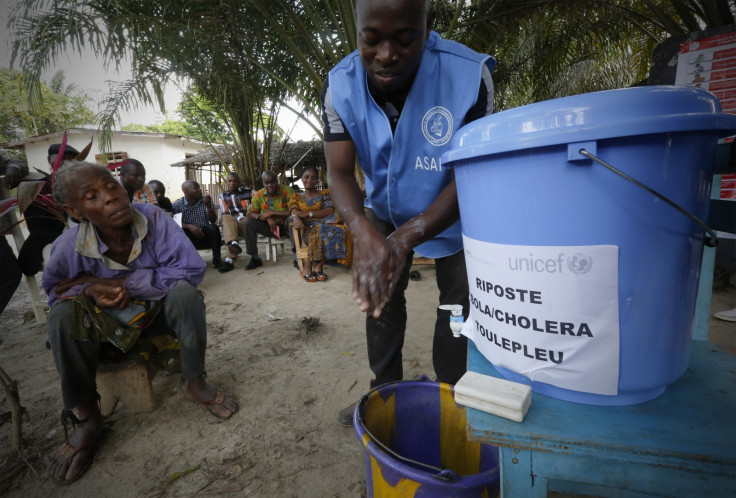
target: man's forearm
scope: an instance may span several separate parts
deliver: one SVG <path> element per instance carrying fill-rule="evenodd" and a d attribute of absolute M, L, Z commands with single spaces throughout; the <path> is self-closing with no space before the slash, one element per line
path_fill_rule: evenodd
<path fill-rule="evenodd" d="M 339 216 L 348 226 L 352 231 L 356 230 L 363 221 L 367 221 L 363 205 L 361 201 L 362 195 L 359 189 L 353 173 L 347 174 L 343 172 L 336 172 L 330 173 L 328 170 L 328 180 L 330 187 L 330 195 Z"/>
<path fill-rule="evenodd" d="M 424 211 L 406 222 L 398 228 L 392 237 L 400 237 L 411 249 L 433 238 L 448 228 L 459 219 L 459 211 L 456 186 L 454 179 Z"/>

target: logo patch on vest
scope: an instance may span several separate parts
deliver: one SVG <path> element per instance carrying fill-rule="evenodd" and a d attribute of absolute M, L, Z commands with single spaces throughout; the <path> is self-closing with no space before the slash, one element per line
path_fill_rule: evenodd
<path fill-rule="evenodd" d="M 444 107 L 438 106 L 432 108 L 425 113 L 422 122 L 422 131 L 428 142 L 435 146 L 441 146 L 447 143 L 452 136 L 453 128 L 453 119 L 451 113 Z"/>

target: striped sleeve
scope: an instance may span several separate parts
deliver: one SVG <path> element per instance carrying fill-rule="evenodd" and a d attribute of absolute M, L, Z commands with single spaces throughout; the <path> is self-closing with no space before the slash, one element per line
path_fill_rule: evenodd
<path fill-rule="evenodd" d="M 342 141 L 352 141 L 352 138 L 346 128 L 333 106 L 331 100 L 331 94 L 329 90 L 329 75 L 325 80 L 323 85 L 321 94 L 322 108 L 323 134 L 323 138 L 325 142 Z"/>

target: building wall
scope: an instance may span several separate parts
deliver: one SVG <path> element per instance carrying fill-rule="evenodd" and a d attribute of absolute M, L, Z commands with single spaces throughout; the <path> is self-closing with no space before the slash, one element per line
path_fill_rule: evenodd
<path fill-rule="evenodd" d="M 167 188 L 167 196 L 174 200 L 182 196 L 181 185 L 185 179 L 185 168 L 171 167 L 170 164 L 180 161 L 186 158 L 188 154 L 194 154 L 202 148 L 203 144 L 178 137 L 165 137 L 158 134 L 133 134 L 125 132 L 115 132 L 112 138 L 111 152 L 126 152 L 129 158 L 137 159 L 146 167 L 146 181 L 154 179 L 161 181 Z M 61 141 L 60 136 L 48 139 L 43 139 L 26 144 L 25 149 L 27 161 L 32 172 L 34 167 L 49 172 L 50 168 L 47 162 L 47 152 L 50 145 Z M 86 159 L 94 163 L 96 154 L 101 154 L 99 143 L 99 134 L 94 131 L 84 132 L 69 131 L 67 144 L 81 151 L 93 137 L 93 144 Z"/>

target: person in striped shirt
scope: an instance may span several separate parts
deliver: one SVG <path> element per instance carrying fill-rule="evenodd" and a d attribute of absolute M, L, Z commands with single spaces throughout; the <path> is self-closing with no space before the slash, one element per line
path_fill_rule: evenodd
<path fill-rule="evenodd" d="M 217 271 L 224 273 L 234 269 L 234 261 L 242 251 L 238 241 L 240 237 L 244 235 L 247 219 L 246 214 L 251 201 L 252 193 L 251 189 L 240 185 L 240 179 L 237 173 L 231 171 L 226 178 L 227 190 L 220 194 L 221 221 L 226 249 L 226 256 L 223 264 Z"/>

